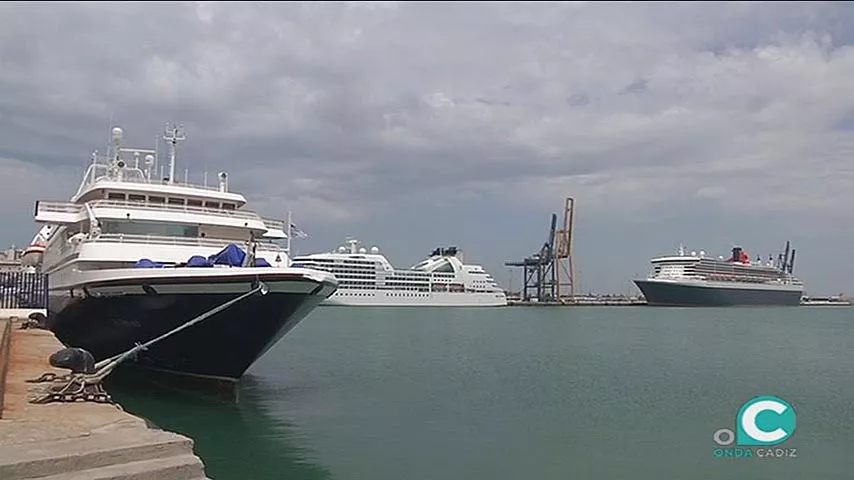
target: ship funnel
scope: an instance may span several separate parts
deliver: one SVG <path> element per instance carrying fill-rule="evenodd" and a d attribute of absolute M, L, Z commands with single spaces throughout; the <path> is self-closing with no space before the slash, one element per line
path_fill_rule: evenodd
<path fill-rule="evenodd" d="M 739 262 L 741 257 L 742 248 L 740 247 L 733 247 L 731 261 L 734 262 Z"/>

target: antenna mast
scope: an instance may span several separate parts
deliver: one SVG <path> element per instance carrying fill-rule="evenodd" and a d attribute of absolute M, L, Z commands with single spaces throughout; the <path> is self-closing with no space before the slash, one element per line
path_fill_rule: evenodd
<path fill-rule="evenodd" d="M 175 172 L 176 146 L 178 142 L 186 138 L 183 131 L 183 125 L 173 126 L 172 129 L 167 128 L 162 138 L 169 143 L 170 149 L 170 159 L 168 183 L 173 184 L 174 182 Z"/>

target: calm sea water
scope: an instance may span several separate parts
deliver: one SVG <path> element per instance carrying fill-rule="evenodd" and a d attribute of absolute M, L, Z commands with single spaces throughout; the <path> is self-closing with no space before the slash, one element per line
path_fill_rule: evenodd
<path fill-rule="evenodd" d="M 284 479 L 622 479 L 851 479 L 854 469 L 854 307 L 681 309 L 649 308 L 352 309 L 319 308 L 252 368 L 243 382 L 238 406 L 176 393 L 145 383 L 113 391 L 126 408 L 146 417 L 162 427 L 192 436 L 210 477 L 217 480 Z M 795 458 L 715 458 L 713 432 L 720 428 L 734 429 L 738 407 L 756 395 L 779 395 L 797 411 L 797 430 L 781 447 L 796 449 Z"/>

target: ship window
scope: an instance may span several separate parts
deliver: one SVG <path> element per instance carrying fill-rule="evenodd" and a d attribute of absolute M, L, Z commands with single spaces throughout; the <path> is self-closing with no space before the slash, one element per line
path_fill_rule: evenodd
<path fill-rule="evenodd" d="M 110 200 L 123 200 L 126 198 L 124 193 L 108 193 L 107 198 Z"/>
<path fill-rule="evenodd" d="M 170 224 L 150 222 L 137 222 L 139 221 L 130 222 L 102 221 L 102 232 L 106 234 L 147 235 L 195 238 L 199 236 L 199 227 L 196 225 L 190 225 Z"/>
<path fill-rule="evenodd" d="M 150 196 L 149 198 L 149 202 L 152 203 L 165 203 L 165 199 L 164 197 Z"/>
<path fill-rule="evenodd" d="M 204 203 L 200 200 L 196 200 L 188 199 L 187 201 L 187 205 L 190 206 L 197 207 L 201 207 L 203 204 Z"/>
<path fill-rule="evenodd" d="M 223 209 L 228 210 L 235 210 L 235 204 L 227 203 L 223 203 L 222 206 Z"/>
<path fill-rule="evenodd" d="M 175 198 L 171 197 L 168 199 L 168 203 L 172 205 L 184 205 L 185 201 L 183 198 Z"/>
<path fill-rule="evenodd" d="M 444 264 L 434 269 L 434 272 L 451 273 L 455 272 L 454 271 L 453 267 L 450 263 L 446 262 Z"/>
<path fill-rule="evenodd" d="M 219 208 L 219 203 L 217 202 L 211 202 L 209 201 L 204 203 L 204 205 L 206 208 L 217 209 Z"/>
<path fill-rule="evenodd" d="M 146 198 L 146 196 L 145 195 L 135 194 L 129 194 L 127 198 L 131 201 L 139 201 L 144 202 Z"/>
<path fill-rule="evenodd" d="M 412 269 L 420 269 L 427 265 L 430 261 L 431 260 L 425 260 L 421 262 L 412 267 Z"/>

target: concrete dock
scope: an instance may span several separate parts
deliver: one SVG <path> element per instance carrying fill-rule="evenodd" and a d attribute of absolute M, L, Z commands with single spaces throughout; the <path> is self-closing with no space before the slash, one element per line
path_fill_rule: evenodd
<path fill-rule="evenodd" d="M 34 379 L 49 371 L 61 375 L 69 372 L 51 367 L 47 358 L 63 347 L 50 331 L 38 329 L 21 329 L 20 325 L 27 317 L 0 318 L 0 480 L 41 479 L 46 480 L 206 480 L 203 463 L 193 452 L 193 439 L 174 433 L 149 427 L 143 419 L 123 411 L 120 406 L 87 402 L 34 404 L 29 402 L 29 398 L 44 389 L 50 383 L 28 383 L 27 379 Z"/>
<path fill-rule="evenodd" d="M 616 297 L 607 298 L 587 298 L 565 299 L 561 302 L 553 301 L 546 301 L 542 302 L 534 301 L 528 301 L 517 299 L 508 300 L 508 306 L 545 307 L 562 307 L 583 306 L 587 307 L 592 306 L 646 306 L 647 302 L 642 298 Z"/>

